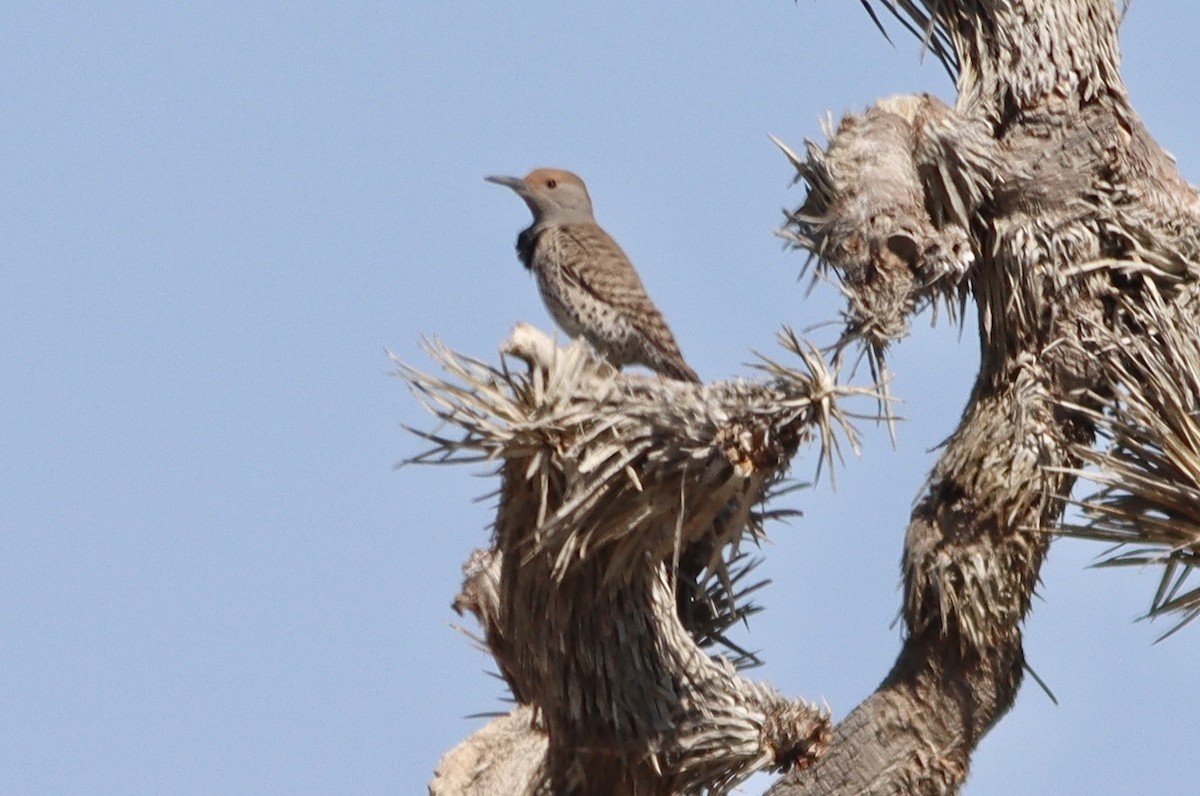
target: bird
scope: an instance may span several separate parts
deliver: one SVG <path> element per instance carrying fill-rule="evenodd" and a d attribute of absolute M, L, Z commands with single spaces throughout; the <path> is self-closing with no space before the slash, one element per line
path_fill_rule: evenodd
<path fill-rule="evenodd" d="M 612 365 L 641 364 L 668 378 L 699 384 L 700 378 L 684 359 L 677 342 L 661 314 L 647 294 L 643 284 L 629 258 L 611 236 L 595 222 L 591 199 L 583 179 L 573 173 L 561 169 L 537 168 L 524 177 L 488 176 L 485 180 L 511 189 L 526 203 L 533 215 L 533 224 L 519 234 L 515 248 L 522 264 L 535 275 L 541 296 L 553 320 L 572 338 L 583 338 Z"/>

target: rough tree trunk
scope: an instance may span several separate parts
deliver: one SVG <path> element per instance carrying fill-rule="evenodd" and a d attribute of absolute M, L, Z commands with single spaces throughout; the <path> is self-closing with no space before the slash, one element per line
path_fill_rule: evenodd
<path fill-rule="evenodd" d="M 793 218 L 792 232 L 851 288 L 856 319 L 847 334 L 864 338 L 880 356 L 914 306 L 952 296 L 960 271 L 978 307 L 981 368 L 966 410 L 909 522 L 904 555 L 906 639 L 895 666 L 878 689 L 836 727 L 829 750 L 814 766 L 774 786 L 772 796 L 823 794 L 944 794 L 958 792 L 978 741 L 1012 705 L 1023 675 L 1022 622 L 1050 537 L 1072 488 L 1078 450 L 1092 439 L 1094 415 L 1115 393 L 1106 364 L 1115 354 L 1111 342 L 1139 329 L 1116 299 L 1156 288 L 1179 295 L 1189 293 L 1197 262 L 1197 197 L 1134 115 L 1119 76 L 1118 15 L 1112 0 L 978 0 L 971 2 L 886 3 L 896 14 L 910 17 L 957 76 L 958 99 L 953 110 L 928 97 L 885 100 L 863 116 L 845 120 L 825 151 L 812 146 L 797 168 L 811 186 L 809 199 Z"/>
<path fill-rule="evenodd" d="M 880 687 L 829 733 L 823 713 L 745 680 L 700 648 L 746 608 L 722 549 L 759 530 L 752 507 L 777 483 L 800 444 L 819 442 L 827 455 L 847 428 L 836 402 L 847 394 L 823 363 L 792 338 L 788 347 L 805 360 L 806 375 L 772 363 L 768 381 L 700 386 L 636 381 L 535 341 L 516 352 L 531 368 L 526 376 L 438 355 L 465 388 L 406 370 L 405 375 L 440 418 L 465 431 L 461 440 L 428 435 L 440 460 L 499 459 L 502 481 L 495 548 L 472 560 L 458 606 L 479 616 L 488 644 L 522 708 L 475 735 L 445 758 L 430 791 L 439 794 L 658 794 L 722 792 L 757 769 L 784 771 L 770 794 L 955 794 L 965 781 L 973 749 L 1013 704 L 1024 670 L 1021 627 L 1040 568 L 1077 476 L 1095 435 L 1127 404 L 1134 419 L 1196 410 L 1200 349 L 1174 359 L 1156 355 L 1194 338 L 1200 256 L 1200 201 L 1131 110 L 1119 75 L 1118 12 L 1112 0 L 878 0 L 919 33 L 957 79 L 954 107 L 927 96 L 895 97 L 843 120 L 825 148 L 810 143 L 803 157 L 785 149 L 809 190 L 786 232 L 844 284 L 850 307 L 842 346 L 864 345 L 881 376 L 888 346 L 905 336 L 911 315 L 932 303 L 977 302 L 982 366 L 962 417 L 908 523 L 904 555 L 904 647 Z M 1189 433 L 1185 422 L 1167 428 L 1139 449 L 1159 456 L 1165 435 Z"/>
<path fill-rule="evenodd" d="M 743 539 L 761 537 L 762 505 L 801 443 L 817 441 L 831 456 L 834 432 L 850 434 L 837 399 L 853 392 L 839 388 L 819 357 L 788 335 L 784 340 L 808 372 L 768 364 L 773 380 L 756 383 L 733 382 L 705 386 L 615 373 L 580 344 L 560 350 L 535 329 L 518 327 L 507 349 L 529 369 L 488 368 L 438 348 L 432 352 L 459 382 L 452 383 L 405 368 L 402 373 L 434 413 L 464 433 L 458 439 L 425 433 L 435 447 L 421 459 L 443 461 L 499 460 L 501 481 L 493 549 L 472 555 L 456 607 L 476 614 L 501 671 L 522 709 L 484 729 L 443 759 L 430 791 L 435 794 L 518 794 L 663 796 L 704 791 L 723 793 L 758 770 L 791 770 L 811 763 L 828 743 L 829 723 L 826 712 L 742 678 L 728 658 L 710 656 L 703 647 L 723 640 L 722 630 L 746 615 L 745 560 L 727 552 Z"/>

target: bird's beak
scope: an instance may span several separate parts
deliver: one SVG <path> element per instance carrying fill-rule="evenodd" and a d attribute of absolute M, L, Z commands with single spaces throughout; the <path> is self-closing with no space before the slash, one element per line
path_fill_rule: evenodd
<path fill-rule="evenodd" d="M 527 186 L 525 181 L 519 178 L 506 176 L 488 176 L 484 179 L 489 182 L 507 187 L 522 195 L 527 192 Z"/>

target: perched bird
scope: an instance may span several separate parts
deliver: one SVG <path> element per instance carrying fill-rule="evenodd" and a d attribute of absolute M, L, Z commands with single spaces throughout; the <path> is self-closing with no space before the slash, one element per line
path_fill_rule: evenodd
<path fill-rule="evenodd" d="M 620 247 L 594 220 L 591 201 L 584 182 L 575 174 L 557 169 L 536 169 L 523 178 L 491 176 L 485 180 L 511 188 L 525 201 L 533 215 L 533 224 L 519 234 L 516 247 L 520 261 L 536 275 L 541 296 L 555 322 L 571 337 L 582 336 L 614 365 L 641 364 L 669 378 L 698 383 L 700 379 L 686 363 L 675 340 L 658 309 L 652 304 L 634 267 Z"/>

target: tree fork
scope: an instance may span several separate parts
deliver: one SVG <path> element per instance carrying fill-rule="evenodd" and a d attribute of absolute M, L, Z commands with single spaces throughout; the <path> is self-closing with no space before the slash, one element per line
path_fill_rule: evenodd
<path fill-rule="evenodd" d="M 885 2 L 887 9 L 910 20 L 957 79 L 958 99 L 953 110 L 928 97 L 893 98 L 843 122 L 825 150 L 810 143 L 805 159 L 789 155 L 811 192 L 792 217 L 788 234 L 842 280 L 851 297 L 846 340 L 863 340 L 879 360 L 905 329 L 908 312 L 927 303 L 973 295 L 978 306 L 982 366 L 962 422 L 946 446 L 908 528 L 904 555 L 906 640 L 891 675 L 835 729 L 829 752 L 812 767 L 777 784 L 771 795 L 956 793 L 967 776 L 970 754 L 988 729 L 1013 705 L 1024 663 L 1020 630 L 1049 540 L 1074 485 L 1080 453 L 1091 444 L 1095 422 L 1116 391 L 1105 364 L 1117 354 L 1113 342 L 1135 327 L 1113 299 L 1149 287 L 1167 292 L 1195 275 L 1197 200 L 1129 107 L 1119 73 L 1116 8 L 1109 0 L 1060 0 L 1056 2 Z M 960 251 L 964 234 L 971 241 L 965 267 L 947 267 L 945 252 Z"/>

